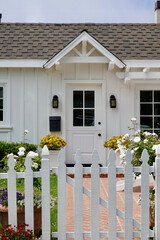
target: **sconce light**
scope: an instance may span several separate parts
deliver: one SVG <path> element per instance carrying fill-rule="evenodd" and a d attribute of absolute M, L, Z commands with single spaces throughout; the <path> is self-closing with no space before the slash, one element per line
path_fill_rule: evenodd
<path fill-rule="evenodd" d="M 110 108 L 116 108 L 116 99 L 114 95 L 111 95 L 110 98 Z"/>
<path fill-rule="evenodd" d="M 54 108 L 58 108 L 58 96 L 56 95 L 54 95 L 52 101 L 52 107 Z"/>

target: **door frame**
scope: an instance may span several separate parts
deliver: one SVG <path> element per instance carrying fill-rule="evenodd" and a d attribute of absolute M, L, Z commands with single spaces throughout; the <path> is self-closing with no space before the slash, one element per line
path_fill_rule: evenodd
<path fill-rule="evenodd" d="M 67 136 L 67 120 L 66 122 L 67 111 L 66 100 L 67 94 L 66 90 L 68 86 L 79 85 L 83 85 L 81 86 L 85 87 L 85 85 L 101 85 L 102 91 L 102 102 L 104 103 L 102 106 L 102 120 L 103 124 L 102 133 L 102 142 L 106 141 L 107 131 L 107 121 L 106 123 L 107 115 L 107 97 L 106 84 L 106 80 L 62 80 L 62 120 L 63 118 L 62 125 L 62 129 L 64 138 L 68 137 Z M 106 153 L 106 150 L 104 149 L 103 148 L 102 159 L 102 163 L 105 167 L 107 163 Z"/>

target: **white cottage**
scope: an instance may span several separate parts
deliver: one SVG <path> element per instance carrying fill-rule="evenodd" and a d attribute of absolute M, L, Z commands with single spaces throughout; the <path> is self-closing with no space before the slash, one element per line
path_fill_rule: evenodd
<path fill-rule="evenodd" d="M 78 147 L 82 151 L 84 164 L 91 163 L 91 154 L 94 148 L 98 149 L 101 164 L 106 164 L 106 151 L 103 147 L 104 141 L 115 135 L 120 135 L 127 132 L 131 117 L 137 117 L 139 128 L 160 133 L 160 17 L 160 1 L 157 1 L 155 10 L 156 24 L 96 24 L 92 23 L 80 24 L 0 23 L 0 140 L 13 141 L 20 141 L 25 129 L 29 130 L 27 137 L 32 143 L 39 143 L 41 138 L 50 132 L 64 137 L 68 143 L 66 149 L 66 160 L 68 164 L 74 163 L 74 154 Z M 53 100 L 58 100 L 58 108 L 53 104 Z"/>

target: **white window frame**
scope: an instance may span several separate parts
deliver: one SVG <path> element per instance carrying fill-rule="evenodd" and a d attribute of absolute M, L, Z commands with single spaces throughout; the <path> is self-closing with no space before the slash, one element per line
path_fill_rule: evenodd
<path fill-rule="evenodd" d="M 144 85 L 140 84 L 139 85 L 135 87 L 135 104 L 134 109 L 135 115 L 137 119 L 138 127 L 136 128 L 140 129 L 140 91 L 160 91 L 160 84 L 156 83 L 152 83 L 150 84 L 146 84 L 148 85 L 142 84 Z"/>
<path fill-rule="evenodd" d="M 0 121 L 0 132 L 7 132 L 11 131 L 12 127 L 10 124 L 10 81 L 8 81 L 8 79 L 6 80 L 0 80 L 0 87 L 3 87 L 3 121 Z"/>

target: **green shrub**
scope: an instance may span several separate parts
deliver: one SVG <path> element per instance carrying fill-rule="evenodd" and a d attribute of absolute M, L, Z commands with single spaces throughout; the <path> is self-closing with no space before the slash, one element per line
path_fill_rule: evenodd
<path fill-rule="evenodd" d="M 11 153 L 13 153 L 15 156 L 19 150 L 17 150 L 21 147 L 24 147 L 26 149 L 26 153 L 28 153 L 30 151 L 36 151 L 37 149 L 37 145 L 21 142 L 19 143 L 14 143 L 16 142 L 9 143 L 4 141 L 0 141 L 0 160 L 1 160 L 7 155 Z"/>

